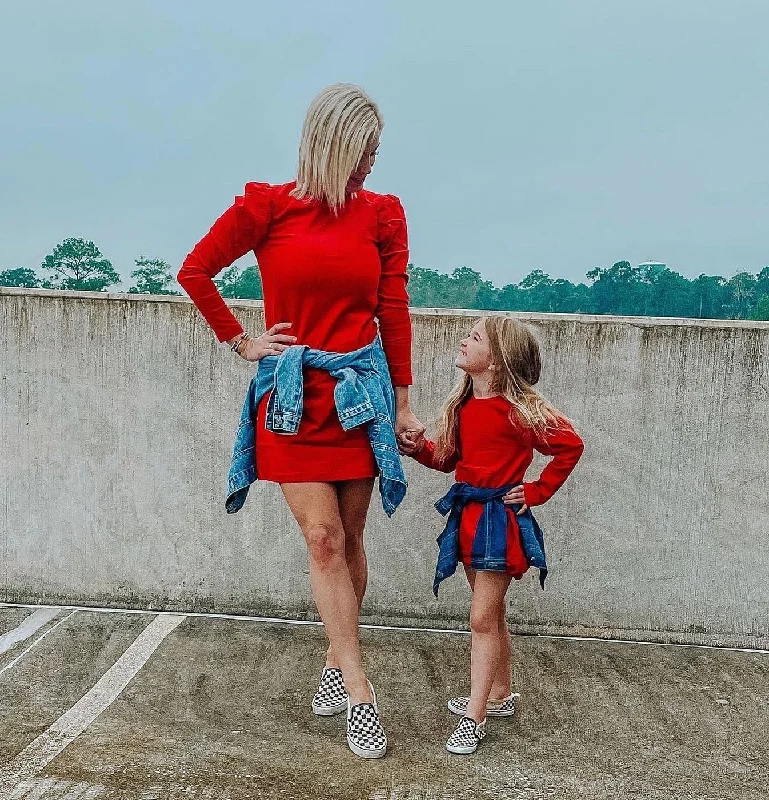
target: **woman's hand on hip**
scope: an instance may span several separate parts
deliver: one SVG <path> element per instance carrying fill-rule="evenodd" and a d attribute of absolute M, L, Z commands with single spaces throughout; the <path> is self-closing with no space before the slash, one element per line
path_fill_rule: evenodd
<path fill-rule="evenodd" d="M 249 362 L 255 362 L 266 356 L 279 355 L 290 346 L 296 343 L 297 337 L 288 335 L 280 332 L 292 326 L 291 322 L 282 322 L 274 325 L 264 333 L 257 337 L 249 338 L 239 346 L 237 351 L 239 356 Z"/>
<path fill-rule="evenodd" d="M 523 485 L 519 485 L 510 490 L 508 493 L 503 496 L 503 502 L 507 505 L 521 505 L 521 509 L 515 514 L 520 515 L 526 512 L 528 509 L 525 499 L 524 489 Z"/>

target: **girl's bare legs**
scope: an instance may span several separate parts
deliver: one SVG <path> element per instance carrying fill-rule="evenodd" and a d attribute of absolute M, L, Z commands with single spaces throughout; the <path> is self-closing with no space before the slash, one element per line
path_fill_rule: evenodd
<path fill-rule="evenodd" d="M 490 701 L 506 699 L 512 693 L 511 682 L 511 638 L 506 618 L 506 607 L 504 601 L 500 609 L 499 623 L 500 652 L 497 670 L 493 681 L 489 697 Z M 465 572 L 472 591 L 477 571 L 465 565 Z"/>
<path fill-rule="evenodd" d="M 340 512 L 337 488 L 333 483 L 312 483 L 282 483 L 281 488 L 289 506 L 301 529 L 308 547 L 312 593 L 337 662 L 343 674 L 346 689 L 352 704 L 373 701 L 362 664 L 358 633 L 358 600 L 346 559 L 345 532 Z"/>
<path fill-rule="evenodd" d="M 345 534 L 345 558 L 357 600 L 359 612 L 366 591 L 368 575 L 367 562 L 364 546 L 363 534 L 374 485 L 374 478 L 367 478 L 336 483 L 340 515 Z M 329 645 L 326 661 L 326 667 L 339 667 L 338 661 Z"/>
<path fill-rule="evenodd" d="M 471 635 L 471 693 L 466 715 L 479 723 L 486 718 L 486 706 L 500 667 L 500 658 L 503 654 L 503 637 L 500 630 L 500 617 L 504 611 L 505 594 L 512 578 L 504 572 L 476 571 L 474 578 L 470 617 Z"/>

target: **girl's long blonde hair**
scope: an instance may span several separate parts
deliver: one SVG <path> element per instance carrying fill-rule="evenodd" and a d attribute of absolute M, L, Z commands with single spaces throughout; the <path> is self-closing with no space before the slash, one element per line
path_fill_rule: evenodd
<path fill-rule="evenodd" d="M 493 393 L 503 396 L 511 405 L 510 421 L 514 425 L 518 424 L 540 433 L 557 426 L 567 419 L 545 400 L 533 387 L 539 381 L 541 370 L 541 359 L 539 347 L 532 333 L 524 325 L 512 318 L 500 315 L 492 315 L 483 318 L 495 369 L 490 388 Z M 439 461 L 444 461 L 457 450 L 458 417 L 460 407 L 472 394 L 472 377 L 465 373 L 446 399 L 435 425 L 436 433 L 435 455 Z"/>
<path fill-rule="evenodd" d="M 296 187 L 290 192 L 294 197 L 325 201 L 335 214 L 345 204 L 347 183 L 360 162 L 368 145 L 380 134 L 384 123 L 377 105 L 360 87 L 350 84 L 338 83 L 325 88 L 311 102 L 306 115 L 301 136 Z"/>

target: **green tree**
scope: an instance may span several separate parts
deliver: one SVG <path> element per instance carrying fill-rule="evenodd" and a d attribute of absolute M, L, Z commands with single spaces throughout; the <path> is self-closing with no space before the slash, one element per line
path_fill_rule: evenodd
<path fill-rule="evenodd" d="M 597 267 L 587 273 L 587 278 L 592 281 L 591 291 L 595 312 L 599 314 L 622 314 L 635 315 L 642 314 L 645 302 L 646 288 L 642 279 L 642 272 L 638 267 L 634 267 L 627 261 L 620 261 L 607 268 Z"/>
<path fill-rule="evenodd" d="M 220 278 L 215 281 L 223 297 L 249 299 L 263 299 L 263 292 L 261 276 L 257 265 L 251 265 L 241 271 L 237 266 L 233 265 L 222 273 Z"/>
<path fill-rule="evenodd" d="M 77 238 L 68 238 L 56 246 L 52 254 L 46 256 L 41 266 L 51 274 L 50 288 L 87 291 L 103 291 L 108 287 L 120 282 L 120 278 L 109 260 L 107 260 L 93 242 Z"/>
<path fill-rule="evenodd" d="M 726 282 L 727 300 L 726 307 L 729 317 L 733 319 L 745 319 L 749 317 L 755 303 L 757 279 L 753 274 L 743 271 L 734 276 Z"/>
<path fill-rule="evenodd" d="M 8 287 L 31 288 L 36 288 L 41 287 L 42 283 L 36 274 L 34 270 L 22 267 L 17 268 L 0 272 L 0 285 Z"/>
<path fill-rule="evenodd" d="M 161 295 L 175 295 L 180 293 L 168 287 L 174 281 L 171 272 L 171 265 L 161 259 L 149 259 L 141 256 L 135 260 L 136 269 L 131 273 L 131 277 L 135 279 L 135 285 L 129 288 L 129 293 L 135 293 Z"/>
<path fill-rule="evenodd" d="M 756 321 L 769 321 L 769 295 L 763 295 L 753 309 L 749 318 Z"/>
<path fill-rule="evenodd" d="M 691 284 L 692 314 L 695 318 L 712 319 L 722 318 L 725 313 L 724 309 L 727 301 L 727 295 L 725 286 L 726 282 L 722 277 L 700 274 Z"/>

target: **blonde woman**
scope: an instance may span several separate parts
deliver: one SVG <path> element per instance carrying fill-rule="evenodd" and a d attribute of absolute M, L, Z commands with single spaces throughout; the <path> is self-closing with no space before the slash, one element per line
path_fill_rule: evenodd
<path fill-rule="evenodd" d="M 375 163 L 383 122 L 378 107 L 360 87 L 338 83 L 323 90 L 310 104 L 302 130 L 297 179 L 281 186 L 251 182 L 188 256 L 177 278 L 221 341 L 227 341 L 237 356 L 259 365 L 244 407 L 230 478 L 229 512 L 240 509 L 250 482 L 257 478 L 277 482 L 304 536 L 308 549 L 312 592 L 329 640 L 326 662 L 311 708 L 318 716 L 347 712 L 347 740 L 352 751 L 365 759 L 384 756 L 387 744 L 374 691 L 363 670 L 358 633 L 359 610 L 368 583 L 363 533 L 376 475 L 385 512 L 392 514 L 406 491 L 395 435 L 419 436 L 424 428 L 410 409 L 411 331 L 406 287 L 408 252 L 406 219 L 399 199 L 362 188 Z M 263 282 L 266 331 L 259 335 L 246 333 L 220 296 L 211 278 L 249 250 L 256 254 Z"/>
<path fill-rule="evenodd" d="M 511 690 L 510 657 L 511 641 L 505 618 L 505 596 L 512 578 L 520 579 L 530 566 L 539 568 L 542 583 L 546 574 L 544 541 L 530 508 L 548 501 L 570 475 L 583 451 L 583 442 L 570 423 L 532 388 L 539 381 L 541 362 L 537 342 L 527 328 L 512 318 L 494 315 L 480 319 L 460 344 L 455 364 L 465 373 L 445 403 L 437 423 L 435 441 L 401 436 L 401 449 L 429 468 L 455 473 L 456 482 L 435 507 L 450 518 L 441 537 L 434 586 L 436 596 L 440 582 L 454 573 L 461 561 L 472 591 L 470 615 L 471 639 L 470 697 L 453 697 L 448 702 L 449 710 L 462 717 L 445 745 L 451 753 L 472 754 L 485 734 L 486 716 L 505 717 L 514 714 L 515 696 Z M 536 481 L 523 483 L 524 475 L 533 458 L 534 449 L 552 458 Z"/>

